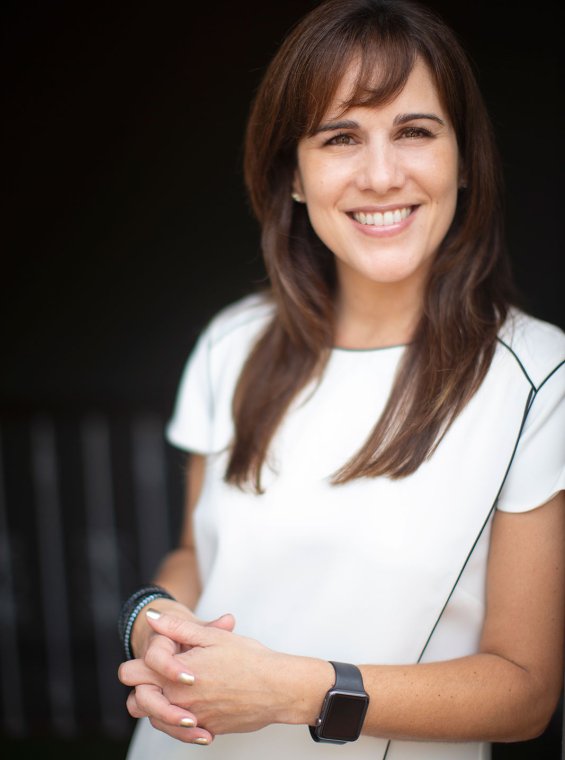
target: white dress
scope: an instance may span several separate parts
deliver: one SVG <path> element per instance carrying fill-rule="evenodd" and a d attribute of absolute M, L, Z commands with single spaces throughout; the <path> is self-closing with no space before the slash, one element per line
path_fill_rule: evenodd
<path fill-rule="evenodd" d="M 388 397 L 403 346 L 367 351 L 334 350 L 321 383 L 304 390 L 293 404 L 275 438 L 263 477 L 266 493 L 257 497 L 226 484 L 223 479 L 232 432 L 231 402 L 234 388 L 247 353 L 271 316 L 271 306 L 254 295 L 223 311 L 202 334 L 185 369 L 167 439 L 182 449 L 208 455 L 209 464 L 194 520 L 203 591 L 196 613 L 207 620 L 229 611 L 235 614 L 238 633 L 255 638 L 275 650 L 346 662 L 391 664 L 439 661 L 476 652 L 485 608 L 485 577 L 490 525 L 494 509 L 518 512 L 538 507 L 565 486 L 565 335 L 557 328 L 514 311 L 502 332 L 491 367 L 478 391 L 458 417 L 429 461 L 409 477 L 394 481 L 387 478 L 361 479 L 337 487 L 330 484 L 331 475 L 364 443 Z M 477 760 L 491 756 L 488 744 L 391 741 L 364 736 L 345 747 L 314 743 L 306 726 L 272 725 L 258 732 L 220 736 L 206 749 L 177 742 L 140 720 L 127 760 L 180 760 L 193 752 L 206 754 L 207 760 L 303 760 L 329 758 L 386 760 Z"/>

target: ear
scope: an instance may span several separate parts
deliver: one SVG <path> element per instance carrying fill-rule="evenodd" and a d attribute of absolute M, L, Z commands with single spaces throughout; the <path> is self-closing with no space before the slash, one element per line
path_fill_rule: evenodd
<path fill-rule="evenodd" d="M 294 172 L 292 186 L 292 198 L 297 202 L 304 203 L 305 201 L 303 187 L 298 166 Z"/>

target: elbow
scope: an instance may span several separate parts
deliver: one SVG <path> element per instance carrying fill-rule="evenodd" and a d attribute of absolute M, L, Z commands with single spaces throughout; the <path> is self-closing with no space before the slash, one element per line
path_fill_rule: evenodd
<path fill-rule="evenodd" d="M 558 667 L 525 667 L 500 655 L 496 655 L 504 665 L 504 669 L 495 671 L 498 676 L 498 687 L 503 686 L 498 691 L 498 719 L 493 716 L 493 731 L 489 741 L 506 743 L 530 741 L 539 737 L 545 732 L 555 716 L 563 689 L 562 670 L 558 663 L 554 663 Z M 503 678 L 504 673 L 508 678 Z"/>
<path fill-rule="evenodd" d="M 542 735 L 545 731 L 551 719 L 551 715 L 547 720 L 541 721 L 528 721 L 528 725 L 521 726 L 514 736 L 506 740 L 508 742 L 523 742 L 535 739 Z"/>
<path fill-rule="evenodd" d="M 513 729 L 509 732 L 509 736 L 497 740 L 504 742 L 516 742 L 529 741 L 537 738 L 545 732 L 550 724 L 555 714 L 560 695 L 554 696 L 546 693 L 542 695 L 538 694 L 538 698 L 531 701 L 521 713 L 522 717 L 518 724 L 515 721 Z"/>
<path fill-rule="evenodd" d="M 544 709 L 539 711 L 539 715 L 536 716 L 536 719 L 531 721 L 525 734 L 521 741 L 526 741 L 538 738 L 546 731 L 551 723 L 556 711 L 557 703 L 557 699 Z"/>
<path fill-rule="evenodd" d="M 545 731 L 550 723 L 551 717 L 547 721 L 539 722 L 528 721 L 528 725 L 523 725 L 518 728 L 509 736 L 496 739 L 497 742 L 505 743 L 524 742 L 530 741 L 539 738 Z"/>
<path fill-rule="evenodd" d="M 555 678 L 553 683 L 544 682 L 540 684 L 531 711 L 532 720 L 530 722 L 530 730 L 526 740 L 537 738 L 545 732 L 554 718 L 561 722 L 561 715 L 556 714 L 559 709 L 563 695 L 563 682 L 561 678 Z"/>

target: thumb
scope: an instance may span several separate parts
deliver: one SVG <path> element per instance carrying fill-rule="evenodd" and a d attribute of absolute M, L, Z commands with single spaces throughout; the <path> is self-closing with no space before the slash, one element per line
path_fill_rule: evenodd
<path fill-rule="evenodd" d="M 231 613 L 227 613 L 222 615 L 218 618 L 214 620 L 207 623 L 206 624 L 207 627 L 212 627 L 222 629 L 231 632 L 235 629 L 235 618 Z"/>

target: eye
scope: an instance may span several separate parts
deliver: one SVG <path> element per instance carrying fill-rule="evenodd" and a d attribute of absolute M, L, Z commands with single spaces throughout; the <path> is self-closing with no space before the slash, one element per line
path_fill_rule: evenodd
<path fill-rule="evenodd" d="M 434 134 L 428 129 L 424 127 L 409 126 L 402 129 L 399 136 L 410 139 L 425 138 L 429 138 L 434 137 Z"/>
<path fill-rule="evenodd" d="M 329 139 L 323 144 L 328 145 L 350 145 L 354 144 L 354 140 L 352 136 L 348 134 L 344 133 L 340 133 L 335 135 Z"/>

